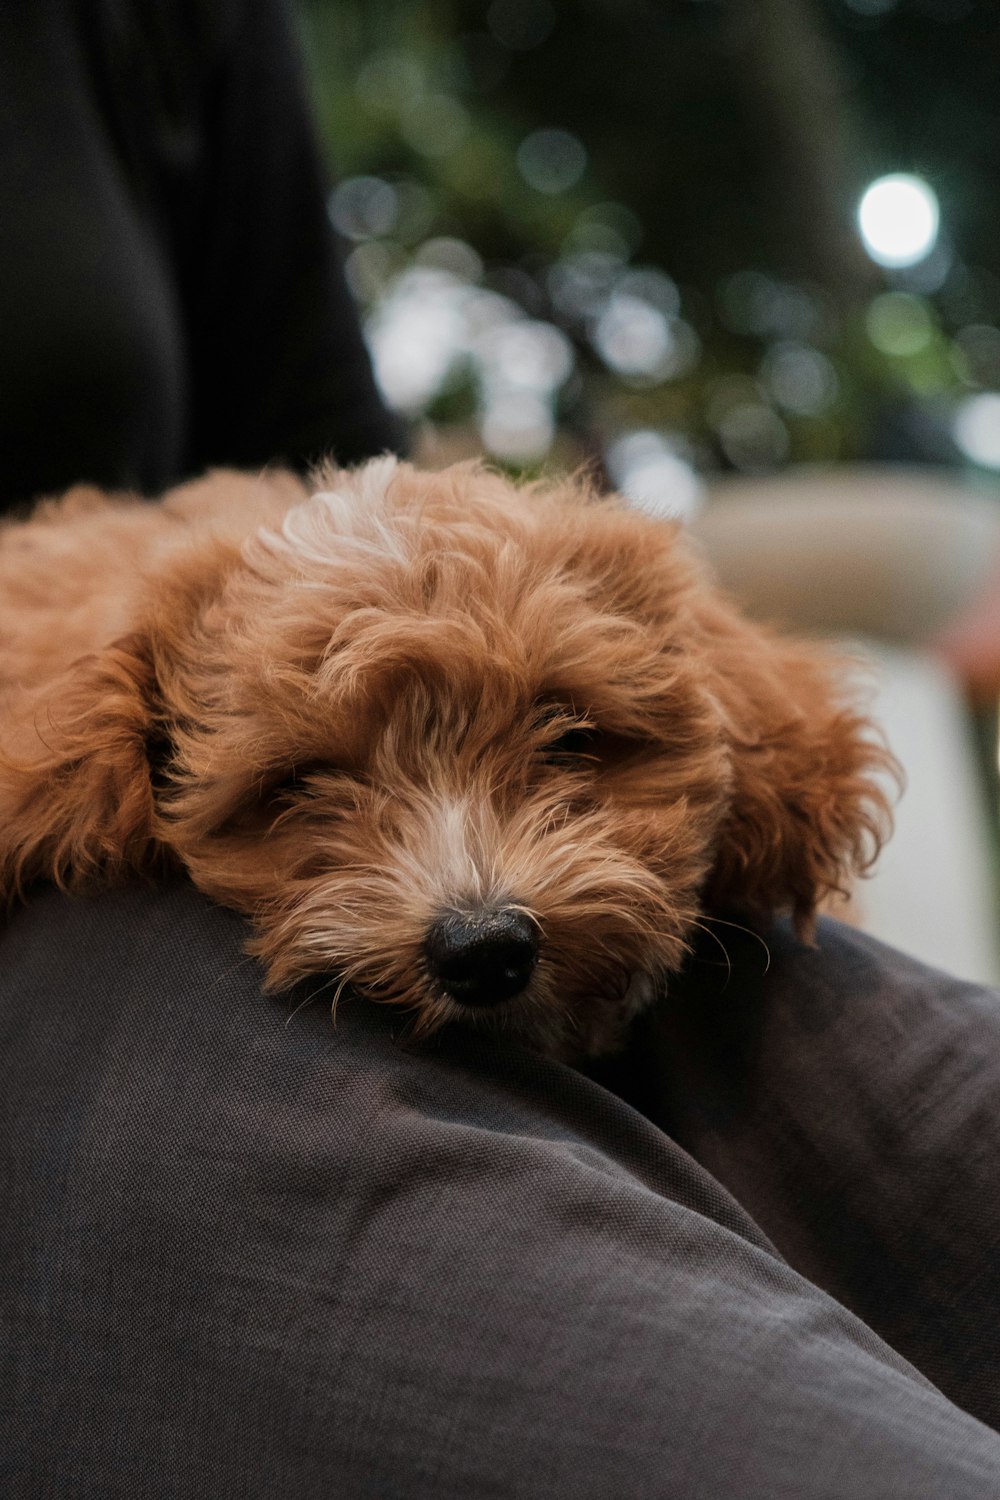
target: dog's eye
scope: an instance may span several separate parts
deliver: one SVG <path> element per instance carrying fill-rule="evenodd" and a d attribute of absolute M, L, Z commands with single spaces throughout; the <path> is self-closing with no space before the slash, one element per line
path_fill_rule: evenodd
<path fill-rule="evenodd" d="M 596 762 L 601 754 L 604 736 L 594 725 L 583 723 L 568 723 L 564 722 L 561 733 L 558 724 L 553 725 L 554 735 L 541 748 L 542 759 L 548 764 L 568 769 L 581 768 Z"/>
<path fill-rule="evenodd" d="M 547 758 L 567 757 L 579 758 L 592 757 L 598 753 L 600 741 L 600 732 L 593 725 L 574 725 L 565 729 L 560 735 L 545 746 L 545 754 Z"/>
<path fill-rule="evenodd" d="M 316 763 L 294 767 L 284 775 L 266 785 L 263 790 L 262 800 L 272 803 L 286 803 L 314 788 L 316 774 L 328 768 Z"/>
<path fill-rule="evenodd" d="M 270 832 L 293 808 L 307 804 L 311 796 L 317 789 L 319 777 L 324 773 L 331 773 L 332 769 L 328 764 L 310 763 L 290 768 L 282 772 L 275 767 L 269 776 L 266 772 L 245 789 L 243 797 L 228 813 L 219 825 L 218 831 L 231 835 L 249 835 L 258 836 Z"/>
<path fill-rule="evenodd" d="M 540 751 L 544 761 L 564 765 L 577 761 L 594 760 L 600 752 L 603 737 L 600 731 L 571 705 L 545 702 L 536 705 L 536 726 L 542 740 Z"/>

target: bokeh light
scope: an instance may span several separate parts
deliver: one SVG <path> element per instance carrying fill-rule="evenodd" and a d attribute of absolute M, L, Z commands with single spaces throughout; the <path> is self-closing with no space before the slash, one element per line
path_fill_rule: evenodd
<path fill-rule="evenodd" d="M 479 421 L 479 430 L 485 449 L 496 457 L 512 463 L 528 463 L 543 458 L 551 446 L 555 431 L 554 415 L 549 404 L 539 395 L 524 391 L 503 391 L 490 394 L 486 399 Z"/>
<path fill-rule="evenodd" d="M 767 337 L 798 339 L 808 338 L 814 333 L 820 320 L 820 311 L 815 296 L 805 288 L 792 285 L 755 270 L 747 269 L 735 273 L 722 281 L 717 292 L 720 313 L 724 324 L 735 333 L 763 338 Z"/>
<path fill-rule="evenodd" d="M 619 493 L 643 509 L 660 516 L 686 521 L 693 519 L 702 506 L 704 496 L 703 485 L 685 450 L 683 440 L 649 429 L 641 429 L 622 434 L 609 444 L 605 454 L 605 462 L 611 479 Z"/>
<path fill-rule="evenodd" d="M 804 344 L 787 341 L 774 345 L 763 358 L 760 372 L 764 387 L 775 403 L 793 415 L 811 417 L 819 415 L 826 411 L 836 399 L 839 391 L 839 381 L 833 364 L 822 352 Z"/>
<path fill-rule="evenodd" d="M 766 473 L 781 466 L 787 459 L 790 449 L 790 441 L 788 429 L 774 410 L 763 402 L 747 402 L 730 407 L 718 420 L 716 431 L 723 452 L 733 468 L 748 474 Z"/>
<path fill-rule="evenodd" d="M 558 312 L 567 320 L 580 320 L 599 315 L 621 271 L 622 261 L 616 256 L 601 251 L 592 250 L 563 257 L 550 268 L 547 278 L 548 291 Z"/>
<path fill-rule="evenodd" d="M 857 218 L 863 244 L 871 259 L 885 268 L 903 268 L 914 266 L 931 253 L 937 240 L 940 218 L 938 200 L 930 186 L 918 176 L 900 173 L 880 177 L 867 188 L 859 203 Z"/>
<path fill-rule="evenodd" d="M 954 366 L 960 379 L 967 385 L 990 386 L 1000 387 L 1000 328 L 987 324 L 971 324 L 960 329 L 955 338 L 952 357 Z"/>
<path fill-rule="evenodd" d="M 921 298 L 905 292 L 888 292 L 874 298 L 867 309 L 865 317 L 866 330 L 873 345 L 883 353 L 897 358 L 915 355 L 927 347 L 934 336 L 935 324 L 929 305 Z"/>
<path fill-rule="evenodd" d="M 639 247 L 643 234 L 641 222 L 635 212 L 616 202 L 603 202 L 589 206 L 579 214 L 563 246 L 564 255 L 591 250 L 607 254 L 624 264 Z"/>
<path fill-rule="evenodd" d="M 452 154 L 463 144 L 469 129 L 468 114 L 461 102 L 447 93 L 437 92 L 422 95 L 407 102 L 400 111 L 399 126 L 402 138 L 416 151 L 429 158 L 441 158 Z"/>
<path fill-rule="evenodd" d="M 953 423 L 953 434 L 956 442 L 965 455 L 975 463 L 988 468 L 1000 470 L 1000 392 L 985 392 L 967 398 L 958 406 Z"/>
<path fill-rule="evenodd" d="M 567 338 L 554 326 L 540 321 L 513 319 L 489 327 L 474 341 L 473 348 L 491 385 L 527 390 L 547 396 L 560 387 L 572 371 L 574 360 L 572 348 Z"/>
<path fill-rule="evenodd" d="M 416 415 L 441 388 L 463 346 L 466 325 L 463 311 L 464 290 L 449 274 L 430 268 L 410 268 L 400 277 L 389 294 L 378 305 L 365 326 L 379 385 L 390 404 L 408 415 Z"/>
<path fill-rule="evenodd" d="M 575 370 L 575 353 L 569 337 L 551 322 L 529 317 L 517 301 L 481 283 L 484 265 L 468 243 L 450 236 L 427 240 L 376 301 L 365 327 L 378 382 L 389 403 L 412 418 L 422 415 L 443 395 L 464 389 L 481 442 L 490 454 L 513 465 L 544 459 L 555 438 L 558 395 Z M 382 250 L 381 243 L 370 243 L 353 252 Z"/>
<path fill-rule="evenodd" d="M 434 268 L 448 273 L 459 282 L 478 283 L 483 273 L 483 262 L 478 253 L 465 241 L 453 236 L 436 236 L 424 242 L 416 251 L 414 257 L 415 264 Z"/>
<path fill-rule="evenodd" d="M 563 129 L 541 129 L 528 134 L 521 143 L 516 154 L 517 166 L 524 180 L 538 192 L 552 195 L 562 193 L 573 187 L 582 177 L 587 165 L 587 151 L 576 136 Z"/>
<path fill-rule="evenodd" d="M 365 306 L 375 303 L 397 279 L 408 261 L 403 247 L 390 240 L 369 240 L 358 245 L 345 260 L 345 271 L 349 287 L 357 300 Z"/>
<path fill-rule="evenodd" d="M 416 54 L 400 49 L 385 48 L 375 51 L 367 58 L 358 71 L 355 87 L 358 98 L 370 110 L 376 113 L 394 113 L 419 96 L 423 89 L 425 80 L 423 67 Z"/>
<path fill-rule="evenodd" d="M 330 195 L 329 214 L 336 229 L 348 239 L 358 241 L 391 234 L 396 226 L 399 209 L 399 199 L 396 189 L 387 181 L 377 177 L 362 175 L 348 178 L 339 184 Z"/>
<path fill-rule="evenodd" d="M 669 317 L 645 300 L 629 293 L 615 290 L 597 320 L 593 332 L 594 345 L 606 365 L 620 375 L 652 382 L 674 378 L 686 372 L 696 363 L 700 353 L 700 343 L 692 328 L 681 319 Z"/>

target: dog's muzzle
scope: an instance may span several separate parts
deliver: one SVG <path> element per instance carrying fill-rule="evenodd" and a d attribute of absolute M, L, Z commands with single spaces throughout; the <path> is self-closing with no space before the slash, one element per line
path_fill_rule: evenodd
<path fill-rule="evenodd" d="M 431 974 L 450 998 L 461 1004 L 476 1007 L 493 1006 L 515 997 L 527 987 L 538 960 L 539 936 L 537 925 L 528 916 L 514 908 L 495 907 L 473 912 L 448 912 L 437 919 L 428 931 L 424 946 L 424 952 Z"/>

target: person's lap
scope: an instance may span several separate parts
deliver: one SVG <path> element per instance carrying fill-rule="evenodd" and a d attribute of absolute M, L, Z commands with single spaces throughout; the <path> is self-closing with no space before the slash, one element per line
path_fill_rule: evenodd
<path fill-rule="evenodd" d="M 993 1169 L 1000 1021 L 992 996 L 953 987 L 831 924 L 813 953 L 776 931 L 769 975 L 736 933 L 725 935 L 736 965 L 727 985 L 706 959 L 636 1036 L 631 1052 L 601 1073 L 652 1119 L 592 1079 L 498 1041 L 457 1029 L 416 1047 L 400 1014 L 351 1000 L 330 1024 L 328 993 L 264 999 L 237 920 L 178 884 L 76 900 L 40 891 L 0 938 L 0 1327 L 5 1334 L 0 1480 L 9 1497 L 398 1495 L 942 1496 L 1000 1495 L 1000 1437 L 954 1405 L 996 1422 L 997 1206 Z"/>
<path fill-rule="evenodd" d="M 954 980 L 836 922 L 821 921 L 815 947 L 799 943 L 783 922 L 761 937 L 740 928 L 716 927 L 727 955 L 707 940 L 680 993 L 641 1022 L 629 1053 L 609 1070 L 611 1082 L 729 1188 L 790 1263 L 857 1313 L 964 1408 L 1000 1429 L 1000 1110 L 1000 994 Z"/>

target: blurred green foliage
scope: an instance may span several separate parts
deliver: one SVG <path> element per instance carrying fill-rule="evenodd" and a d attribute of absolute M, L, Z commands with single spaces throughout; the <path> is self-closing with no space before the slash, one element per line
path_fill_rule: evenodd
<path fill-rule="evenodd" d="M 318 116 L 340 184 L 330 208 L 349 245 L 348 273 L 367 314 L 377 366 L 389 395 L 415 418 L 470 431 L 503 461 L 529 467 L 551 453 L 603 462 L 619 485 L 630 463 L 649 484 L 677 485 L 681 510 L 693 475 L 721 468 L 759 473 L 792 462 L 875 457 L 1000 465 L 1000 403 L 972 402 L 1000 391 L 1000 268 L 991 200 L 1000 123 L 994 72 L 1000 17 L 992 0 L 429 0 L 423 3 L 299 0 Z M 880 269 L 864 253 L 854 217 L 864 187 L 884 172 L 918 173 L 941 201 L 942 230 L 935 248 L 912 268 Z"/>

